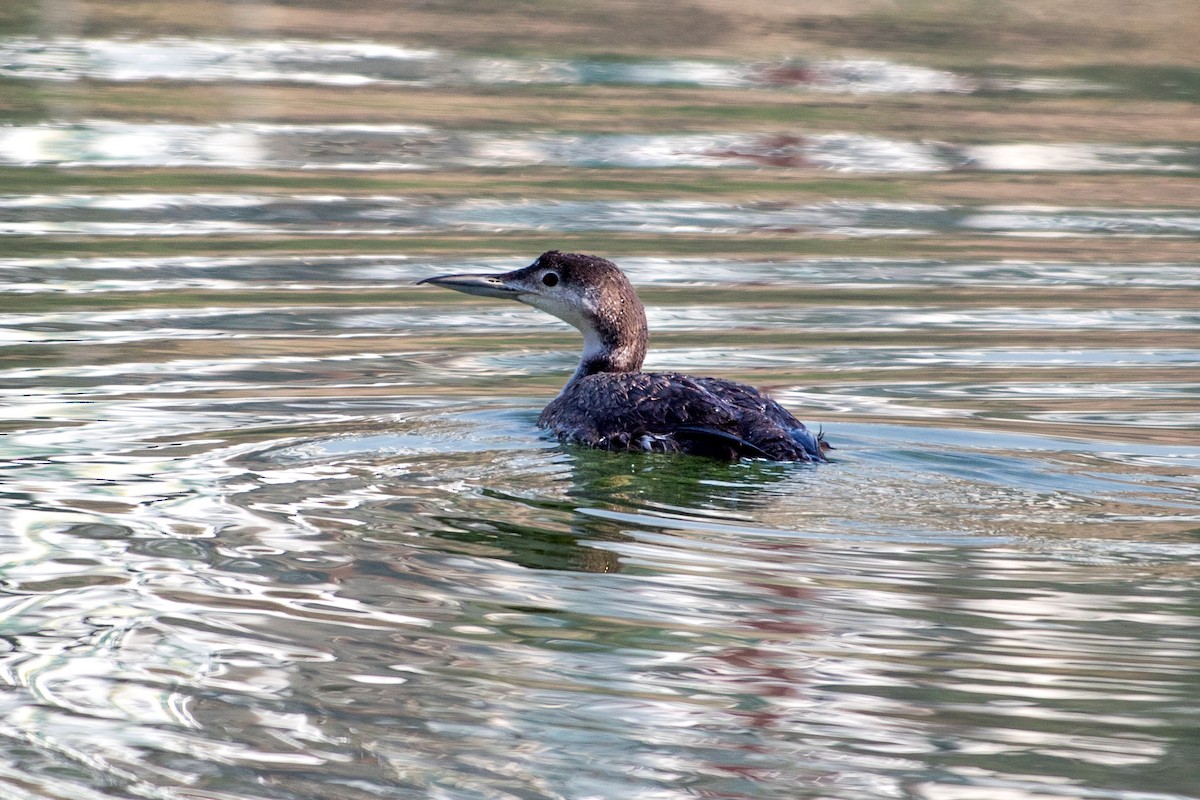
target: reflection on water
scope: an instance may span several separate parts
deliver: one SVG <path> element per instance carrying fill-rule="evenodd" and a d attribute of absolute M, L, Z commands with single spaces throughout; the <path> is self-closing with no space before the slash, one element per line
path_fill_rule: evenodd
<path fill-rule="evenodd" d="M 85 422 L 93 449 L 52 448 L 53 430 L 22 435 L 32 452 L 10 490 L 16 560 L 5 567 L 11 589 L 9 681 L 29 690 L 8 700 L 9 735 L 37 730 L 42 758 L 83 759 L 128 791 L 194 782 L 231 791 L 253 774 L 294 795 L 348 783 L 371 792 L 452 784 L 467 797 L 538 783 L 540 797 L 673 789 L 681 774 L 706 791 L 786 797 L 798 785 L 835 783 L 839 798 L 896 792 L 917 779 L 1015 790 L 1043 775 L 1080 770 L 1100 785 L 1124 785 L 1129 767 L 1167 764 L 1170 739 L 1150 725 L 1183 726 L 1197 651 L 1190 594 L 1197 506 L 1184 489 L 1200 465 L 1174 447 L 839 423 L 842 458 L 828 469 L 748 464 L 734 467 L 563 450 L 532 437 L 532 413 L 519 404 L 407 405 L 384 399 L 348 403 L 331 396 L 321 400 L 151 402 L 125 397 L 107 405 L 109 415 L 138 414 L 140 432 Z M 108 482 L 81 493 L 91 474 Z"/>
<path fill-rule="evenodd" d="M 344 288 L 392 290 L 411 286 L 431 273 L 448 271 L 503 272 L 527 265 L 529 257 L 412 256 L 381 253 L 349 255 L 243 256 L 0 258 L 5 281 L 0 282 L 0 293 L 84 293 L 217 288 L 242 294 L 269 289 L 299 290 Z M 1200 288 L 1200 274 L 1191 263 L 1090 263 L 1007 259 L 993 262 L 895 258 L 841 257 L 774 258 L 770 260 L 690 257 L 623 256 L 619 263 L 644 288 L 702 286 L 727 292 L 752 279 L 761 291 L 766 285 L 904 289 L 915 286 L 988 287 L 1010 289 L 1026 287 L 1101 288 Z M 1105 361 L 1120 361 L 1117 350 L 1104 350 L 1102 356 Z M 981 351 L 974 351 L 969 357 L 987 362 Z M 145 279 L 145 271 L 153 270 L 153 279 Z"/>
<path fill-rule="evenodd" d="M 1200 147 L 1059 143 L 953 145 L 940 142 L 903 141 L 849 133 L 827 134 L 559 134 L 555 133 L 509 134 L 439 130 L 422 126 L 359 124 L 302 125 L 225 123 L 217 126 L 90 121 L 67 125 L 56 123 L 0 128 L 0 165 L 33 166 L 177 167 L 362 170 L 421 170 L 439 168 L 544 166 L 592 168 L 796 167 L 853 172 L 941 172 L 964 169 L 981 171 L 1130 172 L 1193 173 L 1200 169 Z"/>
<path fill-rule="evenodd" d="M 909 93 L 1025 91 L 1037 93 L 1110 92 L 1114 87 L 1069 77 L 995 77 L 976 79 L 946 71 L 876 59 L 862 59 L 756 62 L 657 59 L 632 61 L 610 60 L 478 57 L 374 42 L 202 39 L 172 37 L 146 40 L 53 38 L 49 40 L 17 37 L 0 40 L 0 77 L 60 81 L 93 80 L 123 82 L 154 80 L 280 82 L 353 87 L 367 85 L 435 86 L 473 84 L 590 85 L 666 85 L 751 88 L 805 88 L 820 91 L 863 93 Z"/>
<path fill-rule="evenodd" d="M 140 194 L 0 196 L 0 235 L 173 236 L 264 235 L 390 235 L 449 230 L 506 231 L 510 230 L 601 231 L 656 233 L 720 233 L 762 231 L 796 232 L 816 231 L 847 236 L 904 236 L 971 231 L 1027 236 L 1152 235 L 1194 236 L 1200 233 L 1200 214 L 1193 210 L 1025 207 L 1019 206 L 948 207 L 926 204 L 839 202 L 799 205 L 780 203 L 719 203 L 695 201 L 589 201 L 469 200 L 446 203 L 423 197 L 396 196 L 165 194 Z"/>
<path fill-rule="evenodd" d="M 0 680 L 0 797 L 27 800 L 679 799 L 832 800 L 1193 800 L 1195 789 L 1200 529 L 1200 266 L 1186 249 L 1199 235 L 1196 138 L 1154 112 L 1187 92 L 1078 83 L 1001 84 L 1004 67 L 940 68 L 887 53 L 810 59 L 654 53 L 623 59 L 400 47 L 396 29 L 314 39 L 192 37 L 182 6 L 131 38 L 11 36 L 0 41 L 0 72 L 11 91 L 0 105 L 0 235 Z M 515 269 L 552 245 L 613 255 L 643 292 L 653 336 L 648 369 L 714 373 L 762 385 L 824 431 L 837 448 L 829 465 L 718 462 L 584 451 L 548 440 L 534 421 L 576 365 L 579 335 L 536 310 L 414 286 L 430 274 Z M 406 124 L 407 107 L 447 101 L 470 123 L 473 103 L 556 101 L 559 86 L 647 115 L 667 83 L 724 122 L 707 135 L 656 125 L 577 129 L 514 116 L 498 127 Z M 216 111 L 202 91 L 245 92 L 251 82 L 289 83 L 308 124 L 250 124 Z M 843 134 L 766 135 L 708 89 L 753 88 L 789 131 L 834 100 Z M 881 118 L 950 100 L 981 130 L 958 139 L 904 120 L 879 136 Z M 350 91 L 378 83 L 392 93 L 371 125 L 319 104 L 321 87 Z M 1087 119 L 1089 143 L 1068 146 L 1052 125 L 1016 138 L 1037 112 Z M 76 81 L 104 99 L 111 122 L 78 120 L 60 100 Z M 178 100 L 170 123 L 138 104 L 159 88 Z M 281 18 L 311 20 L 320 3 L 271 7 Z M 407 9 L 402 24 L 419 33 L 428 4 Z M 873 93 L 865 101 L 791 89 Z M 1038 86 L 1062 97 L 998 94 Z M 441 86 L 484 92 L 446 101 Z"/>

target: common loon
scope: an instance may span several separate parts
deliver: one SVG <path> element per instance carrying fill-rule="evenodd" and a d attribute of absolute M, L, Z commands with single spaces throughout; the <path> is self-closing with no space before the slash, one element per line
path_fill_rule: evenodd
<path fill-rule="evenodd" d="M 829 446 L 765 393 L 745 384 L 716 378 L 640 371 L 647 349 L 648 332 L 644 308 L 626 275 L 613 262 L 595 256 L 548 251 L 528 267 L 501 274 L 458 274 L 434 277 L 418 281 L 474 295 L 512 299 L 550 313 L 580 330 L 585 340 L 579 367 L 558 396 L 545 407 L 536 424 L 554 432 L 561 440 L 609 450 L 681 452 L 721 459 L 760 458 L 782 461 L 826 461 L 824 452 Z"/>

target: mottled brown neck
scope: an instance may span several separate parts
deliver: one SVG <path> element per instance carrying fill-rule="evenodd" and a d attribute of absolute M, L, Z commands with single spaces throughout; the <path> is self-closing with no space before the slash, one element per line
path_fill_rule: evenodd
<path fill-rule="evenodd" d="M 603 372 L 638 372 L 641 368 L 647 351 L 648 331 L 644 308 L 636 293 L 623 275 L 617 272 L 611 281 L 606 281 L 597 287 L 593 313 L 588 315 L 589 330 L 584 330 L 584 350 L 575 378 Z"/>

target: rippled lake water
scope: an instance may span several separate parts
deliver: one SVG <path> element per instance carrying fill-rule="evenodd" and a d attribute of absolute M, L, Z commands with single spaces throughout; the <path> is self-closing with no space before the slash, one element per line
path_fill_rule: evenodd
<path fill-rule="evenodd" d="M 46 4 L 39 20 L 0 17 L 0 590 L 0 796 L 17 800 L 253 800 L 707 798 L 996 800 L 1200 798 L 1200 259 L 1199 63 L 1169 33 L 1189 5 L 1155 0 L 1126 41 L 1094 19 L 1035 27 L 1023 2 L 1005 16 L 808 15 L 714 2 L 648 17 L 619 2 L 606 15 L 532 5 L 426 4 L 401 18 L 363 7 L 261 6 L 269 21 L 162 2 L 134 20 L 118 5 L 92 2 L 75 24 Z M 431 274 L 515 269 L 550 248 L 606 254 L 626 269 L 646 303 L 653 340 L 647 368 L 721 375 L 761 385 L 834 443 L 833 462 L 815 466 L 602 453 L 557 444 L 534 425 L 578 359 L 579 335 L 535 310 L 414 285 Z M 987 40 L 1003 44 L 966 54 L 950 43 Z"/>

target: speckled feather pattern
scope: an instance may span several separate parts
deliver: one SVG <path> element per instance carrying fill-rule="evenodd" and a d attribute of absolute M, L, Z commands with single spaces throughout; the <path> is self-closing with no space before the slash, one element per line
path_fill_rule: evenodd
<path fill-rule="evenodd" d="M 793 437 L 793 432 L 806 430 L 803 425 L 775 401 L 753 387 L 731 381 L 678 374 L 679 373 L 596 373 L 575 380 L 542 411 L 537 424 L 554 432 L 562 440 L 613 450 L 689 452 L 732 459 L 746 455 L 759 455 L 735 444 L 720 445 L 691 434 L 681 435 L 680 430 L 696 428 L 722 432 L 745 441 L 771 459 L 791 461 L 824 460 L 820 455 L 812 456 Z"/>

